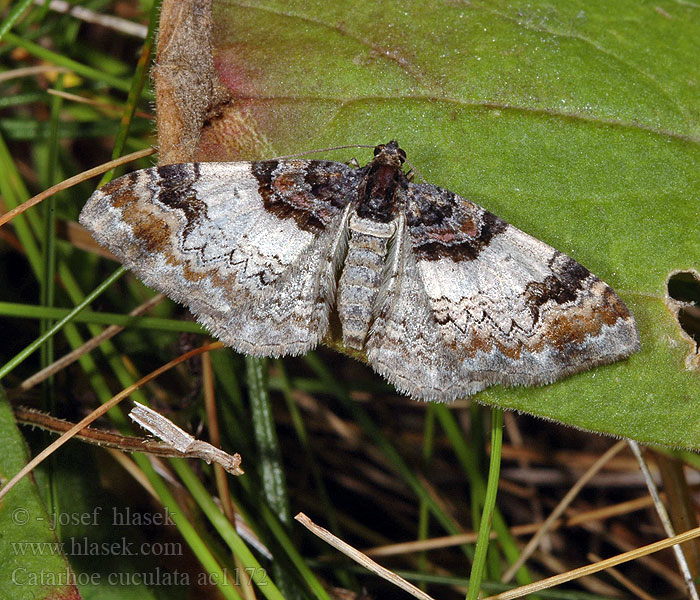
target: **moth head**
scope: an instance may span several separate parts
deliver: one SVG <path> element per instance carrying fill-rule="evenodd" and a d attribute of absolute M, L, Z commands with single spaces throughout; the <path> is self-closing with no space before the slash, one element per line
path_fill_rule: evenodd
<path fill-rule="evenodd" d="M 399 147 L 398 142 L 394 140 L 388 142 L 390 143 L 377 145 L 374 150 L 375 161 L 388 164 L 394 164 L 399 167 L 404 163 L 406 156 L 405 151 Z"/>

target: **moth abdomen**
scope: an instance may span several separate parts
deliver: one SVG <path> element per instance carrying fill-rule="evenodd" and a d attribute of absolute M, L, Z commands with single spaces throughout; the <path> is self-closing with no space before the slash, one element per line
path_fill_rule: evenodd
<path fill-rule="evenodd" d="M 372 322 L 373 308 L 381 286 L 389 244 L 396 228 L 394 222 L 382 223 L 352 215 L 349 224 L 348 250 L 338 288 L 338 314 L 342 325 L 343 343 L 350 348 L 361 350 Z"/>

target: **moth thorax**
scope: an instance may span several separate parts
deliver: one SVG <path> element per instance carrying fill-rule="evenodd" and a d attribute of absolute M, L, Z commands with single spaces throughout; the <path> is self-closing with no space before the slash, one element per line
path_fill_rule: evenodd
<path fill-rule="evenodd" d="M 338 312 L 342 328 L 344 346 L 362 351 L 367 334 L 372 323 L 373 311 L 381 285 L 390 240 L 394 234 L 396 228 L 394 222 L 383 223 L 359 217 L 355 214 L 351 216 L 349 223 L 349 232 L 348 249 L 339 283 L 337 299 Z"/>

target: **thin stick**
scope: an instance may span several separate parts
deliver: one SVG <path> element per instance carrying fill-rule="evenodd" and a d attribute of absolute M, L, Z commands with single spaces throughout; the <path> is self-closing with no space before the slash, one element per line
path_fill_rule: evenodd
<path fill-rule="evenodd" d="M 501 461 L 501 451 L 503 431 L 503 410 L 495 407 L 492 410 L 491 441 L 491 451 L 488 478 L 483 501 L 483 507 L 480 519 L 479 534 L 468 585 L 467 600 L 477 600 L 480 594 L 482 581 L 484 573 L 489 543 L 489 537 L 497 495 Z"/>
<path fill-rule="evenodd" d="M 47 93 L 63 98 L 76 103 L 86 104 L 101 109 L 123 112 L 123 107 L 108 103 L 96 100 L 95 99 L 51 88 L 47 88 Z M 154 120 L 155 119 L 154 115 L 141 111 L 136 110 L 133 115 L 150 120 Z"/>
<path fill-rule="evenodd" d="M 173 367 L 203 352 L 224 347 L 220 342 L 215 342 L 193 350 L 182 355 L 160 367 L 125 389 L 97 408 L 41 452 L 19 471 L 0 491 L 0 500 L 27 474 L 39 465 L 42 461 L 72 438 L 81 430 L 114 407 L 125 398 L 131 395 L 134 391 Z"/>
<path fill-rule="evenodd" d="M 32 76 L 44 73 L 69 73 L 73 72 L 69 68 L 50 65 L 38 65 L 34 66 L 14 69 L 1 73 L 0 74 L 0 82 L 2 82 L 18 78 Z"/>
<path fill-rule="evenodd" d="M 672 537 L 675 533 L 673 526 L 665 507 L 659 496 L 658 491 L 645 461 L 643 457 L 638 443 L 633 440 L 628 440 L 628 443 L 638 461 L 641 470 L 643 474 L 650 494 L 653 500 L 655 508 L 664 528 L 667 536 Z M 692 577 L 686 558 L 680 545 L 675 545 L 672 549 L 684 580 L 691 600 L 700 600 L 698 596 L 698 592 Z"/>
<path fill-rule="evenodd" d="M 514 562 L 504 574 L 501 580 L 503 583 L 508 582 L 522 565 L 536 549 L 540 541 L 545 534 L 550 531 L 556 521 L 575 498 L 581 490 L 600 469 L 612 458 L 625 447 L 626 442 L 623 439 L 614 445 L 589 467 L 589 468 L 573 486 L 544 522 L 539 530 L 528 543 L 521 553 L 517 561 Z"/>
<path fill-rule="evenodd" d="M 43 369 L 26 379 L 9 393 L 10 397 L 14 397 L 21 392 L 25 392 L 32 388 L 52 375 L 65 368 L 77 360 L 82 356 L 97 347 L 105 341 L 113 337 L 125 329 L 125 327 L 117 325 L 111 325 L 97 335 L 87 341 L 76 349 L 65 355 Z M 157 294 L 130 312 L 128 316 L 139 316 L 154 307 L 165 299 L 164 294 Z"/>
<path fill-rule="evenodd" d="M 468 532 L 466 533 L 401 543 L 391 544 L 362 550 L 366 554 L 373 557 L 388 556 L 434 550 L 476 542 L 478 536 L 477 532 Z M 561 527 L 570 527 L 579 526 L 593 520 L 601 520 L 644 509 L 652 505 L 652 500 L 647 495 L 636 499 L 580 513 L 566 519 L 557 519 L 550 530 L 551 531 Z M 511 526 L 508 530 L 512 536 L 522 536 L 536 533 L 542 526 L 541 522 Z M 497 533 L 492 531 L 490 535 L 491 539 L 497 539 Z"/>
<path fill-rule="evenodd" d="M 307 516 L 303 513 L 299 513 L 294 518 L 323 540 L 353 560 L 384 579 L 390 582 L 417 598 L 424 600 L 433 600 L 433 598 L 418 588 L 399 576 L 378 564 L 358 550 L 335 536 L 327 530 L 317 525 Z"/>
<path fill-rule="evenodd" d="M 114 168 L 153 154 L 157 151 L 153 148 L 149 148 L 126 155 L 93 168 L 69 178 L 51 187 L 4 214 L 0 216 L 0 227 L 28 209 L 54 194 L 78 184 L 90 178 L 104 173 Z"/>
<path fill-rule="evenodd" d="M 238 454 L 231 455 L 205 441 L 198 440 L 161 414 L 142 404 L 135 402 L 135 407 L 129 412 L 129 417 L 140 426 L 159 438 L 182 454 L 183 456 L 202 459 L 209 464 L 213 462 L 220 465 L 228 472 L 234 475 L 242 475 L 244 471 L 240 468 L 241 458 Z"/>
<path fill-rule="evenodd" d="M 608 574 L 614 578 L 627 588 L 633 595 L 641 600 L 655 600 L 653 597 L 626 577 L 618 570 L 614 568 L 608 569 Z M 589 560 L 596 561 L 602 560 L 600 556 L 590 552 L 587 556 Z"/>
<path fill-rule="evenodd" d="M 182 457 L 182 453 L 168 444 L 149 438 L 122 435 L 98 428 L 86 427 L 74 436 L 75 438 L 83 442 L 106 448 L 132 453 L 139 452 L 165 458 L 174 457 Z M 22 406 L 12 408 L 17 422 L 55 433 L 65 433 L 73 427 L 75 423 L 55 417 L 40 411 Z M 197 455 L 191 458 L 199 458 Z"/>
<path fill-rule="evenodd" d="M 115 16 L 101 14 L 81 6 L 75 6 L 70 4 L 64 0 L 51 0 L 49 3 L 49 9 L 57 12 L 69 14 L 75 18 L 84 22 L 93 23 L 118 32 L 144 39 L 147 34 L 147 27 L 141 24 L 137 23 Z M 35 0 L 35 4 L 43 6 L 46 0 Z"/>
<path fill-rule="evenodd" d="M 587 576 L 618 565 L 653 553 L 700 537 L 700 526 L 678 535 L 655 542 L 592 564 L 588 565 L 560 574 L 483 599 L 486 600 L 513 600 L 540 591 L 583 577 Z"/>

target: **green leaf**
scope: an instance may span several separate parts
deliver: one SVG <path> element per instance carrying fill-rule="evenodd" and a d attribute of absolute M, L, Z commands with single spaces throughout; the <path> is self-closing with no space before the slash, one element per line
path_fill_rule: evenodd
<path fill-rule="evenodd" d="M 402 0 L 394 2 L 259 2 L 252 6 L 215 3 L 215 62 L 221 78 L 236 99 L 204 130 L 199 150 L 201 159 L 257 158 L 343 144 L 377 144 L 397 137 L 412 163 L 427 180 L 473 200 L 515 225 L 579 261 L 615 288 L 633 312 L 641 333 L 642 351 L 629 359 L 538 388 L 492 388 L 476 397 L 479 401 L 531 413 L 587 429 L 670 445 L 700 448 L 700 416 L 697 403 L 699 375 L 685 368 L 686 356 L 695 350 L 664 302 L 669 273 L 700 266 L 699 166 L 700 64 L 697 60 L 700 23 L 693 5 L 668 2 L 501 2 L 439 3 Z M 334 159 L 367 159 L 367 150 L 331 152 Z"/>
<path fill-rule="evenodd" d="M 0 529 L 2 536 L 0 547 L 0 597 L 17 600 L 36 600 L 50 598 L 64 598 L 68 600 L 79 600 L 80 596 L 75 584 L 76 579 L 63 553 L 63 548 L 56 538 L 51 526 L 52 520 L 46 511 L 36 486 L 30 477 L 25 477 L 5 496 L 0 506 Z M 2 444 L 0 455 L 0 480 L 5 483 L 25 466 L 28 459 L 26 445 L 15 424 L 13 415 L 4 393 L 0 387 L 0 440 Z"/>

